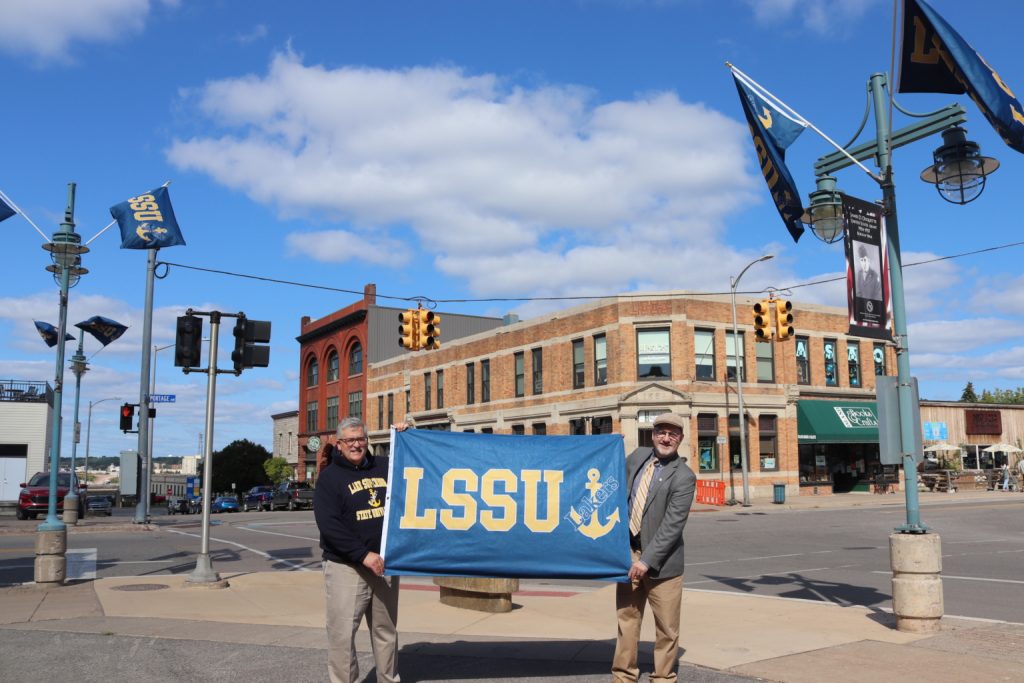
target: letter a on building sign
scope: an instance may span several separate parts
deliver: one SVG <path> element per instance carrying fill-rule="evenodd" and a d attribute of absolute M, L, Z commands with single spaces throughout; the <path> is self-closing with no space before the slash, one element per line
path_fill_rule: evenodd
<path fill-rule="evenodd" d="M 625 582 L 631 562 L 628 535 L 627 489 L 622 435 L 562 436 L 520 436 L 409 430 L 393 433 L 382 550 L 388 575 L 468 576 L 510 578 L 575 578 Z"/>
<path fill-rule="evenodd" d="M 110 211 L 113 218 L 117 221 L 122 237 L 121 249 L 154 249 L 185 244 L 172 208 L 167 187 L 162 186 L 148 192 L 111 207 Z"/>

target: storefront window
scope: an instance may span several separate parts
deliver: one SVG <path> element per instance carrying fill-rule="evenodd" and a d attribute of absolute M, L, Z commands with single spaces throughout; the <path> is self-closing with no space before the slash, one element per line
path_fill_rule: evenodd
<path fill-rule="evenodd" d="M 761 415 L 758 419 L 759 443 L 759 462 L 761 471 L 779 471 L 777 441 L 777 417 L 773 415 Z"/>
<path fill-rule="evenodd" d="M 850 387 L 861 387 L 859 355 L 859 342 L 848 341 L 847 345 L 848 355 L 849 383 Z"/>
<path fill-rule="evenodd" d="M 825 377 L 825 382 L 827 386 L 838 386 L 838 364 L 836 356 L 836 340 L 825 340 L 823 346 Z"/>
<path fill-rule="evenodd" d="M 714 414 L 698 414 L 697 419 L 697 426 L 698 440 L 697 447 L 699 472 L 720 472 L 717 440 L 718 432 L 718 417 Z"/>
<path fill-rule="evenodd" d="M 809 341 L 807 337 L 797 337 L 795 343 L 795 352 L 797 376 L 797 380 L 798 384 L 810 384 L 809 345 Z"/>

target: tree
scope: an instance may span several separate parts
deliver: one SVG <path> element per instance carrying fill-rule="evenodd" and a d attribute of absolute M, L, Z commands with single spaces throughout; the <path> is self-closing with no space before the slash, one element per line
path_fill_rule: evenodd
<path fill-rule="evenodd" d="M 968 381 L 963 391 L 960 401 L 968 403 L 978 403 L 978 397 L 975 392 L 972 381 Z"/>
<path fill-rule="evenodd" d="M 292 473 L 292 468 L 285 458 L 281 457 L 273 457 L 263 462 L 263 469 L 269 478 L 274 484 L 278 484 L 289 479 Z"/>
<path fill-rule="evenodd" d="M 271 458 L 270 454 L 263 446 L 242 438 L 233 442 L 221 450 L 213 452 L 212 469 L 212 493 L 231 491 L 234 483 L 236 492 L 245 491 L 253 486 L 269 484 L 270 481 L 262 464 Z"/>

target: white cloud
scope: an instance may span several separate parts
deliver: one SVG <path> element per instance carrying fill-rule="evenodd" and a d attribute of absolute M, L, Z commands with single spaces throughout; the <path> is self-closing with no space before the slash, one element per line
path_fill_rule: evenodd
<path fill-rule="evenodd" d="M 1016 315 L 1024 314 L 1024 276 L 1019 276 L 1008 280 L 1004 279 L 994 280 L 990 278 L 978 282 L 978 287 L 971 297 L 971 306 Z"/>
<path fill-rule="evenodd" d="M 352 260 L 367 263 L 386 265 L 397 267 L 408 263 L 411 256 L 409 249 L 398 240 L 358 235 L 348 231 L 337 230 L 303 233 L 292 233 L 286 236 L 286 242 L 290 255 L 303 255 L 318 261 L 328 263 L 338 263 Z"/>
<path fill-rule="evenodd" d="M 140 33 L 144 28 L 152 4 L 150 0 L 9 0 L 4 0 L 0 5 L 0 49 L 17 54 L 28 54 L 43 63 L 68 61 L 73 42 L 113 42 L 127 35 Z M 179 0 L 163 0 L 162 4 L 173 7 L 179 5 Z"/>
<path fill-rule="evenodd" d="M 840 29 L 851 21 L 858 19 L 866 13 L 872 6 L 880 4 L 879 0 L 746 0 L 747 4 L 752 8 L 758 21 L 774 26 L 785 24 L 796 18 L 805 28 L 823 35 Z"/>
<path fill-rule="evenodd" d="M 267 36 L 268 34 L 268 28 L 263 24 L 258 24 L 246 32 L 236 34 L 234 38 L 235 41 L 241 44 L 247 44 L 255 42 Z"/>
<path fill-rule="evenodd" d="M 308 216 L 346 224 L 344 230 L 287 236 L 291 250 L 331 262 L 351 258 L 353 250 L 366 250 L 381 264 L 400 265 L 412 249 L 431 251 L 446 274 L 468 280 L 475 291 L 520 294 L 540 289 L 563 292 L 587 287 L 599 278 L 604 292 L 625 288 L 637 278 L 671 287 L 698 286 L 697 274 L 710 272 L 709 254 L 729 259 L 734 251 L 719 242 L 726 215 L 763 197 L 749 168 L 749 137 L 741 123 L 701 104 L 683 102 L 673 93 L 648 93 L 627 101 L 594 103 L 590 91 L 574 86 L 526 88 L 507 85 L 495 74 L 469 75 L 455 68 L 380 69 L 307 66 L 292 52 L 276 55 L 266 74 L 214 81 L 185 96 L 213 122 L 228 127 L 217 135 L 175 141 L 167 153 L 178 168 L 200 171 L 262 203 L 276 205 L 283 216 Z M 420 245 L 399 245 L 391 233 L 407 226 L 418 236 Z"/>
<path fill-rule="evenodd" d="M 910 347 L 914 353 L 962 353 L 984 348 L 1020 338 L 1024 333 L 1024 322 L 995 318 L 982 318 L 959 320 L 936 320 L 912 323 L 907 327 L 910 340 Z"/>

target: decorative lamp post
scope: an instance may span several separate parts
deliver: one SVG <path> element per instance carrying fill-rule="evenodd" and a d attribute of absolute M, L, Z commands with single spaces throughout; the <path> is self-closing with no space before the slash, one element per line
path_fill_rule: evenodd
<path fill-rule="evenodd" d="M 750 507 L 751 503 L 749 487 L 749 468 L 747 458 L 745 422 L 742 388 L 745 365 L 745 348 L 742 357 L 737 327 L 736 302 L 736 289 L 740 280 L 748 269 L 757 263 L 775 258 L 773 254 L 766 254 L 746 265 L 735 278 L 730 277 L 733 334 L 733 348 L 736 359 L 737 398 L 740 435 L 740 453 L 743 499 L 742 503 L 743 507 Z"/>
<path fill-rule="evenodd" d="M 85 464 L 84 466 L 85 472 L 84 476 L 87 486 L 89 481 L 89 461 L 90 449 L 91 427 L 91 420 L 92 410 L 94 406 L 106 401 L 115 400 L 121 400 L 120 397 L 111 397 L 94 401 L 90 401 L 88 406 L 87 419 L 86 448 L 85 453 Z"/>

